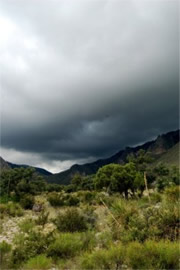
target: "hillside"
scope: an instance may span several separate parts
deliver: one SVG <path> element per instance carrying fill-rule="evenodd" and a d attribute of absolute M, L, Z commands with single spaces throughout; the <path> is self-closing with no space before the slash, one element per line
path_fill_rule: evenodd
<path fill-rule="evenodd" d="M 6 161 L 1 157 L 0 158 L 0 170 L 5 169 L 10 169 L 10 167 Z"/>
<path fill-rule="evenodd" d="M 179 166 L 179 156 L 180 144 L 179 142 L 176 144 L 165 153 L 160 156 L 162 157 L 160 157 L 156 160 L 156 164 L 158 161 L 158 163 L 163 162 L 161 163 L 166 163 L 168 165 L 172 165 Z"/>
<path fill-rule="evenodd" d="M 43 176 L 48 176 L 52 175 L 52 173 L 44 169 L 40 168 L 27 165 L 23 164 L 14 164 L 4 160 L 1 156 L 0 159 L 0 170 L 5 169 L 22 168 L 20 167 L 26 168 L 31 167 L 35 169 L 37 173 L 38 173 Z"/>
<path fill-rule="evenodd" d="M 47 177 L 47 181 L 53 183 L 66 184 L 70 183 L 72 176 L 77 173 L 88 175 L 96 173 L 99 168 L 105 165 L 112 163 L 122 163 L 126 161 L 127 156 L 131 153 L 136 153 L 139 149 L 143 149 L 151 153 L 155 159 L 155 162 L 163 162 L 174 165 L 179 165 L 179 155 L 178 147 L 179 139 L 179 130 L 174 131 L 164 134 L 160 135 L 154 140 L 138 146 L 136 147 L 126 147 L 125 149 L 118 152 L 114 155 L 109 158 L 105 159 L 101 159 L 94 162 L 82 165 L 74 164 L 71 168 L 67 170 Z"/>

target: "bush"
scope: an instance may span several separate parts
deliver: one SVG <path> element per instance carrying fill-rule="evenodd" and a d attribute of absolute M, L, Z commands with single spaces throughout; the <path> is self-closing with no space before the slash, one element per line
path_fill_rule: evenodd
<path fill-rule="evenodd" d="M 149 260 L 148 262 L 149 256 L 147 257 L 144 251 L 144 249 L 143 245 L 137 242 L 130 242 L 127 248 L 127 255 L 126 253 L 128 265 L 134 269 L 150 269 L 149 264 Z"/>
<path fill-rule="evenodd" d="M 34 196 L 30 194 L 25 194 L 20 200 L 20 202 L 21 206 L 25 209 L 32 209 L 35 202 Z"/>
<path fill-rule="evenodd" d="M 178 201 L 180 198 L 180 186 L 171 186 L 173 187 L 166 188 L 164 192 L 166 199 L 173 202 L 176 201 Z"/>
<path fill-rule="evenodd" d="M 62 233 L 64 234 L 60 234 L 56 240 L 49 246 L 48 251 L 48 255 L 56 258 L 60 257 L 63 258 L 67 258 L 72 257 L 79 253 L 83 248 L 83 242 L 81 238 L 81 235 L 77 233 Z"/>
<path fill-rule="evenodd" d="M 4 241 L 0 243 L 0 263 L 3 264 L 6 262 L 8 257 L 7 257 L 9 252 L 11 251 L 11 245 Z"/>
<path fill-rule="evenodd" d="M 48 234 L 42 234 L 44 233 L 37 231 L 33 230 L 28 233 L 30 234 L 21 234 L 23 233 L 16 235 L 14 242 L 15 247 L 16 245 L 16 249 L 13 250 L 11 258 L 11 268 L 16 267 L 18 267 L 26 261 L 38 255 L 43 254 L 47 251 L 48 246 L 54 241 L 54 237 L 52 233 Z"/>
<path fill-rule="evenodd" d="M 151 201 L 151 203 L 158 203 L 162 201 L 162 197 L 160 193 L 156 192 L 154 192 L 150 195 Z"/>
<path fill-rule="evenodd" d="M 176 242 L 162 241 L 158 242 L 152 241 L 148 241 L 144 243 L 146 244 L 141 244 L 137 242 L 128 243 L 126 257 L 127 255 L 127 263 L 130 268 L 135 269 L 179 269 L 179 254 L 180 256 L 179 244 Z"/>
<path fill-rule="evenodd" d="M 111 209 L 115 219 L 111 218 L 112 229 L 114 238 L 119 239 L 124 242 L 134 241 L 138 241 L 142 242 L 148 239 L 169 239 L 173 241 L 178 238 L 178 234 L 179 214 L 178 205 L 176 202 L 172 203 L 164 201 L 154 205 L 146 205 L 146 208 L 139 205 L 134 201 L 125 202 L 124 200 L 118 200 L 113 204 Z"/>
<path fill-rule="evenodd" d="M 52 264 L 52 260 L 51 258 L 47 258 L 46 255 L 42 255 L 44 254 L 40 255 L 39 255 L 33 258 L 29 259 L 23 268 L 26 269 L 33 269 L 31 270 L 37 269 L 37 270 L 39 269 L 43 270 L 47 269 L 51 269 L 50 268 Z"/>
<path fill-rule="evenodd" d="M 49 194 L 47 198 L 47 199 L 51 205 L 55 207 L 59 206 L 63 206 L 64 204 L 64 202 L 59 193 L 55 192 L 53 192 Z"/>
<path fill-rule="evenodd" d="M 154 247 L 155 245 L 157 250 L 158 260 L 157 264 L 159 268 L 160 269 L 179 269 L 179 263 L 180 253 L 179 244 L 180 243 L 176 242 L 161 241 L 158 243 L 154 243 Z"/>
<path fill-rule="evenodd" d="M 35 221 L 36 224 L 39 225 L 40 225 L 44 226 L 48 221 L 49 212 L 47 212 L 43 209 L 39 216 L 38 217 Z"/>
<path fill-rule="evenodd" d="M 56 207 L 59 206 L 75 206 L 79 205 L 79 200 L 78 196 L 74 195 L 76 194 L 72 194 L 61 192 L 62 193 L 53 192 L 48 195 L 48 200 L 52 206 Z"/>
<path fill-rule="evenodd" d="M 34 228 L 35 224 L 35 223 L 32 219 L 28 218 L 24 220 L 20 223 L 19 222 L 19 227 L 21 230 L 21 231 L 25 233 L 29 233 Z"/>
<path fill-rule="evenodd" d="M 78 210 L 73 208 L 74 209 L 67 209 L 64 213 L 60 213 L 57 217 L 55 221 L 55 223 L 59 231 L 66 232 L 78 232 L 87 230 L 87 223 L 85 217 L 81 214 L 80 214 Z"/>
<path fill-rule="evenodd" d="M 79 200 L 76 196 L 72 195 L 70 196 L 69 197 L 65 202 L 65 205 L 70 206 L 78 206 L 79 204 Z"/>
<path fill-rule="evenodd" d="M 86 253 L 81 259 L 81 268 L 84 269 L 100 269 L 98 270 L 105 269 L 121 269 L 125 259 L 125 249 L 120 245 L 116 246 L 114 246 L 109 248 L 108 250 L 104 249 L 95 251 L 94 252 L 90 254 Z"/>
<path fill-rule="evenodd" d="M 12 201 L 8 202 L 7 204 L 0 204 L 0 208 L 1 218 L 5 215 L 8 215 L 13 217 L 18 216 L 22 216 L 23 214 L 23 210 L 19 204 L 18 203 L 10 202 Z"/>

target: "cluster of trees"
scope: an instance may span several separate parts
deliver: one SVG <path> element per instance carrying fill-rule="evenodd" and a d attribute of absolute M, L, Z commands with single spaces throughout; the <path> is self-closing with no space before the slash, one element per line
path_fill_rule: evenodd
<path fill-rule="evenodd" d="M 127 158 L 127 163 L 123 164 L 111 164 L 101 167 L 95 175 L 85 176 L 78 174 L 74 175 L 70 185 L 66 186 L 55 184 L 47 184 L 42 176 L 38 175 L 33 168 L 18 168 L 2 171 L 0 175 L 0 194 L 8 197 L 13 195 L 18 201 L 26 194 L 34 195 L 41 192 L 46 191 L 50 192 L 54 191 L 58 192 L 63 190 L 67 192 L 72 192 L 80 190 L 103 190 L 109 193 L 118 192 L 127 197 L 129 192 L 133 194 L 137 193 L 141 196 L 145 188 L 146 174 L 148 182 L 148 185 L 154 184 L 159 191 L 163 190 L 165 187 L 179 184 L 179 168 L 167 168 L 164 164 L 160 164 L 154 167 L 149 164 L 153 161 L 150 155 L 141 149 L 138 153 L 129 155 Z"/>
<path fill-rule="evenodd" d="M 116 192 L 123 194 L 127 197 L 129 192 L 134 195 L 136 192 L 141 196 L 145 188 L 145 181 L 147 180 L 148 187 L 156 187 L 160 191 L 164 189 L 165 187 L 179 184 L 179 169 L 175 167 L 169 168 L 164 164 L 160 164 L 153 166 L 150 164 L 154 161 L 150 154 L 145 152 L 144 150 L 140 150 L 135 154 L 130 154 L 127 158 L 127 164 L 109 164 L 101 167 L 95 175 L 87 176 L 83 176 L 77 173 L 73 178 L 68 188 L 70 192 L 71 191 L 84 190 L 104 190 L 109 193 Z"/>
<path fill-rule="evenodd" d="M 16 169 L 3 170 L 0 175 L 0 188 L 1 196 L 6 196 L 8 197 L 13 196 L 18 202 L 22 196 L 26 194 L 30 194 L 34 195 L 45 190 L 46 184 L 46 183 L 42 177 L 35 172 L 35 169 L 31 168 L 14 168 Z"/>

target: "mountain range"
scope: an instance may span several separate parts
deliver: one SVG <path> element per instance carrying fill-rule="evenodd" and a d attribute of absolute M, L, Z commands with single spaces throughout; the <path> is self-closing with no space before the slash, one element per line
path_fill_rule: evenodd
<path fill-rule="evenodd" d="M 140 149 L 144 149 L 146 152 L 150 152 L 154 159 L 154 165 L 160 162 L 164 162 L 168 165 L 174 165 L 179 166 L 179 151 L 180 147 L 179 140 L 179 130 L 175 130 L 177 131 L 172 131 L 165 134 L 159 135 L 156 139 L 135 147 L 127 147 L 123 150 L 121 150 L 114 155 L 108 158 L 104 159 L 100 159 L 94 162 L 88 163 L 81 165 L 75 164 L 69 169 L 65 171 L 58 173 L 53 174 L 46 170 L 41 168 L 35 167 L 36 172 L 43 176 L 49 183 L 69 184 L 73 176 L 77 173 L 87 175 L 95 174 L 99 168 L 105 165 L 112 163 L 122 164 L 126 161 L 127 157 L 130 153 L 137 153 Z M 0 156 L 0 169 L 4 169 L 24 167 L 31 167 L 28 165 L 19 165 L 11 163 L 6 161 Z"/>

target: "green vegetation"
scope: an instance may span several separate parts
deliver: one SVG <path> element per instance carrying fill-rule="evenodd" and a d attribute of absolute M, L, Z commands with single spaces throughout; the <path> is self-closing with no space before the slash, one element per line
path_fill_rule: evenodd
<path fill-rule="evenodd" d="M 179 269 L 179 258 L 180 254 L 179 245 L 179 170 L 174 167 L 168 167 L 163 164 L 151 165 L 152 160 L 149 154 L 140 150 L 136 155 L 130 155 L 126 164 L 110 164 L 100 168 L 96 174 L 91 176 L 82 176 L 78 174 L 74 176 L 70 185 L 65 187 L 52 184 L 46 184 L 42 178 L 36 175 L 32 169 L 15 169 L 2 172 L 0 177 L 1 195 L 0 209 L 2 223 L 0 232 L 0 263 L 1 269 L 49 269 L 53 268 L 60 269 L 112 269 L 116 270 L 125 269 Z"/>
<path fill-rule="evenodd" d="M 87 223 L 85 218 L 78 210 L 73 208 L 72 209 L 68 208 L 65 212 L 59 214 L 56 219 L 55 222 L 56 225 L 59 231 L 66 232 L 78 232 L 87 230 Z"/>
<path fill-rule="evenodd" d="M 47 258 L 46 255 L 44 255 L 42 254 L 28 260 L 26 264 L 25 264 L 23 268 L 25 269 L 29 269 L 33 270 L 35 269 L 40 270 L 44 269 L 42 270 L 50 269 L 50 268 L 52 264 L 52 260 L 51 258 Z"/>

